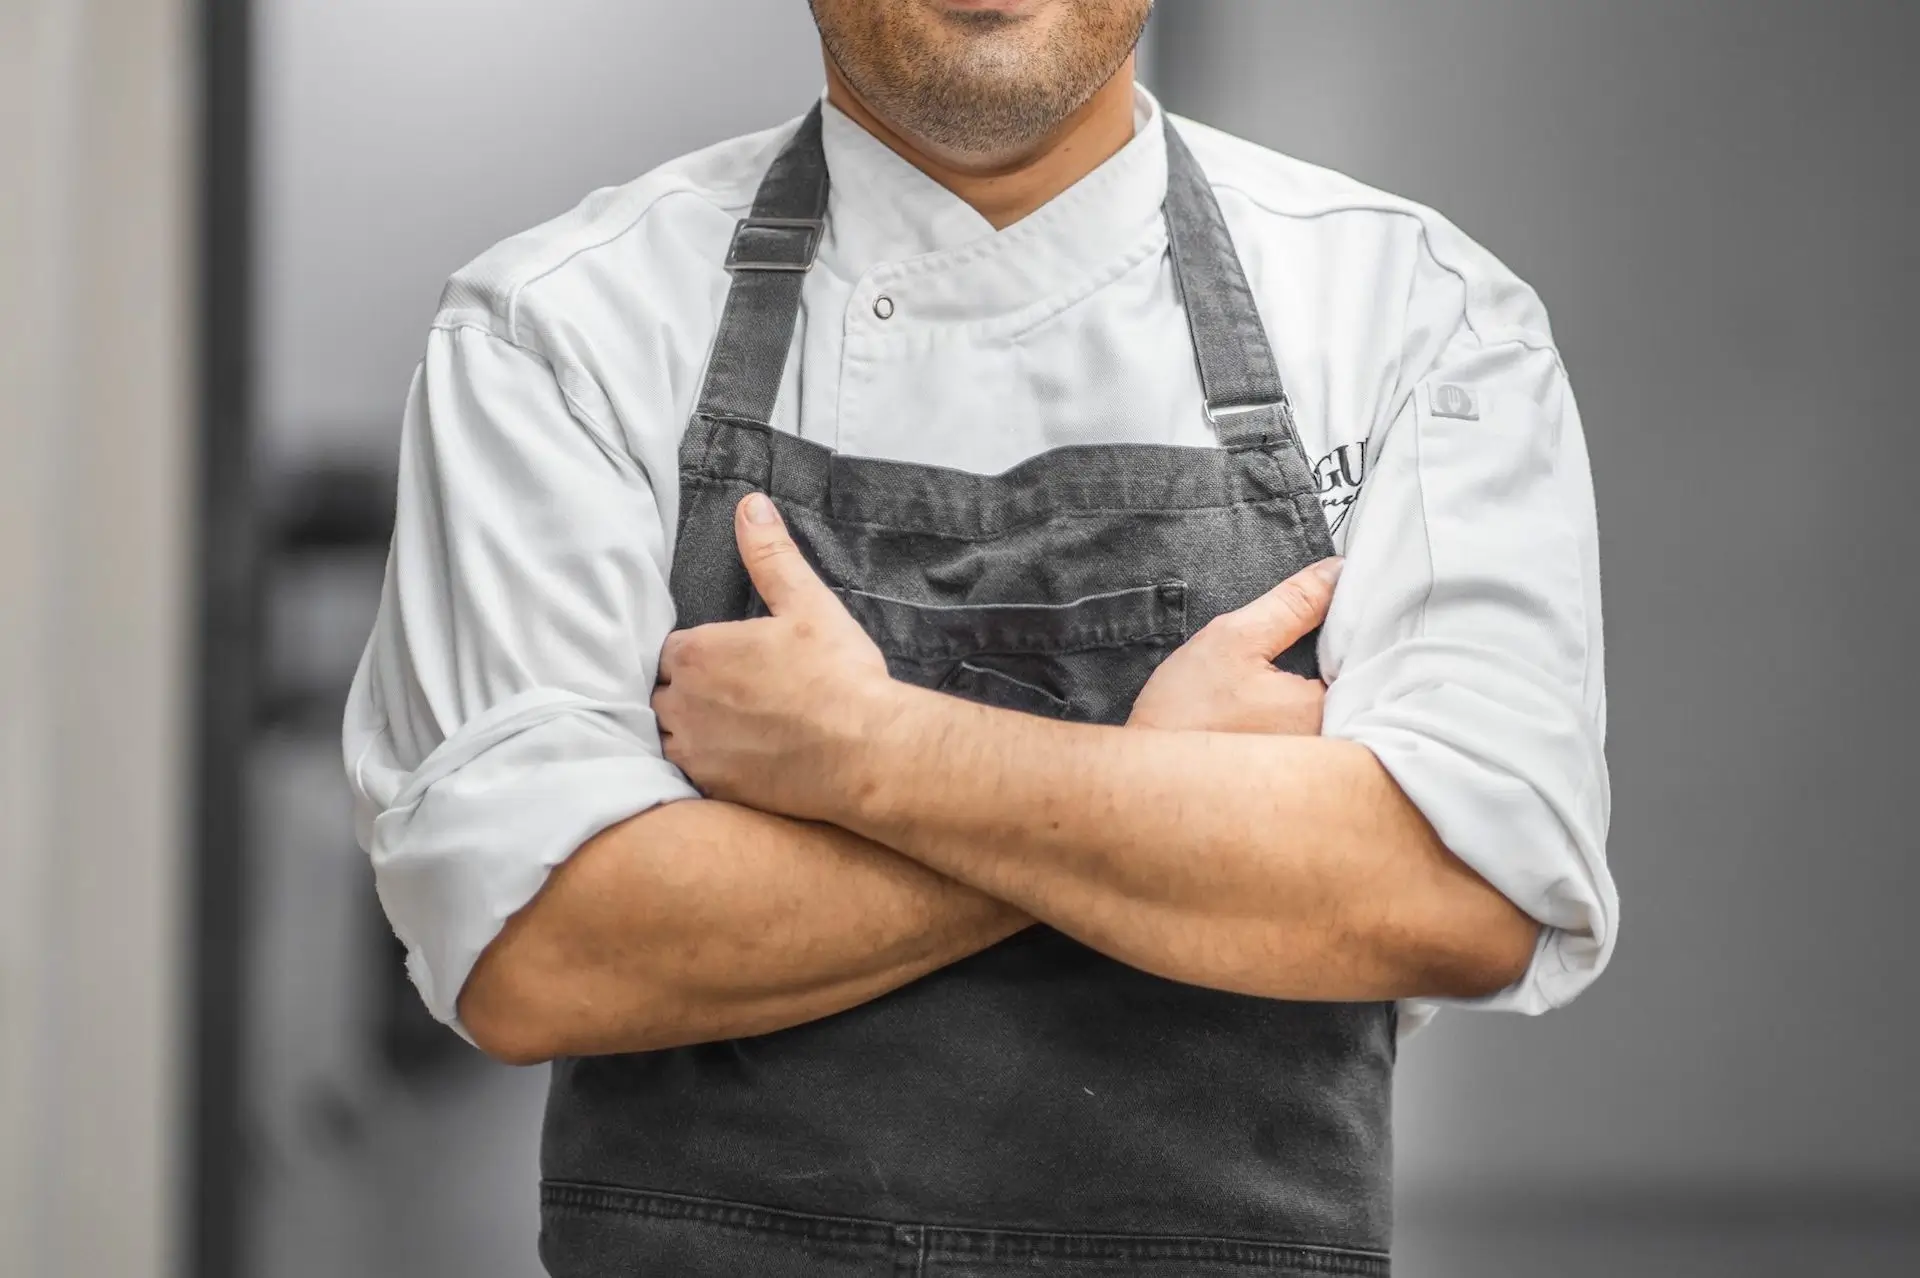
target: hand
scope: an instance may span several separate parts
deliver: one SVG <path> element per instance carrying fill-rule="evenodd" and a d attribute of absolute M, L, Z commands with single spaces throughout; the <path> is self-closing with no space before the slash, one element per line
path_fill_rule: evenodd
<path fill-rule="evenodd" d="M 825 820 L 837 807 L 831 800 L 838 764 L 887 709 L 889 696 L 896 689 L 881 651 L 802 556 L 769 498 L 753 493 L 736 508 L 736 535 L 743 563 L 771 616 L 701 626 L 669 634 L 662 651 L 658 686 L 652 698 L 666 757 L 709 797 L 803 819 Z M 754 522 L 750 514 L 762 502 L 768 523 Z"/>
<path fill-rule="evenodd" d="M 1311 566 L 1240 609 L 1218 615 L 1160 664 L 1135 701 L 1127 726 L 1182 730 L 1308 735 L 1320 734 L 1326 684 L 1302 678 L 1273 667 L 1272 661 L 1325 620 L 1342 562 L 1334 557 Z"/>

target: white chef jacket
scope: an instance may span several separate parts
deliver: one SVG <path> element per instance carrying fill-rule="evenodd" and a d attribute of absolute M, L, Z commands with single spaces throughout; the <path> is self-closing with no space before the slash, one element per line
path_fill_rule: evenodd
<path fill-rule="evenodd" d="M 722 264 L 734 226 L 797 120 L 680 158 L 486 252 L 447 284 L 405 407 L 395 528 L 377 618 L 352 685 L 342 734 L 358 834 L 417 988 L 434 1015 L 459 1030 L 455 1001 L 478 956 L 557 864 L 601 829 L 697 791 L 663 755 L 650 702 L 661 644 L 676 622 L 668 584 L 679 502 L 677 456 L 730 280 Z M 1277 356 L 1345 569 L 1319 644 L 1328 691 L 1323 733 L 1367 745 L 1456 854 L 1546 927 L 1525 978 L 1490 998 L 1404 1003 L 1403 1036 L 1444 1003 L 1537 1013 L 1569 1002 L 1608 962 L 1619 908 L 1603 853 L 1610 806 L 1595 512 L 1581 423 L 1541 302 L 1529 287 L 1434 211 L 1195 123 L 1177 121 L 1222 204 Z M 773 426 L 846 453 L 993 474 L 1059 445 L 1120 442 L 1214 446 L 1161 219 L 1167 164 L 1160 105 L 1138 90 L 1135 137 L 1105 164 L 1036 212 L 1002 231 L 828 104 L 823 107 L 831 202 Z"/>

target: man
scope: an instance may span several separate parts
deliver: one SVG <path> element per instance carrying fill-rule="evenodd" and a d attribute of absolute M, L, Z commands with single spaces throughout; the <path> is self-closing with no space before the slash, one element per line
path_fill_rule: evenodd
<path fill-rule="evenodd" d="M 382 898 L 428 1007 L 502 1061 L 555 1063 L 544 1139 L 542 1257 L 554 1275 L 1386 1274 L 1390 1239 L 1390 1081 L 1397 1040 L 1444 1002 L 1536 1012 L 1568 1002 L 1607 962 L 1618 908 L 1603 856 L 1608 810 L 1596 534 L 1581 425 L 1538 298 L 1431 211 L 1166 114 L 1133 81 L 1132 52 L 1151 0 L 813 0 L 826 54 L 826 100 L 799 120 L 677 160 L 485 255 L 450 282 L 406 410 L 397 524 L 381 611 L 349 703 L 345 749 Z"/>

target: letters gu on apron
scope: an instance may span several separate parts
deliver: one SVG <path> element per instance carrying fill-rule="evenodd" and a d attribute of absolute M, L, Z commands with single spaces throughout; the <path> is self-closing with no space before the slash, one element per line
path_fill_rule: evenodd
<path fill-rule="evenodd" d="M 1388 1273 L 1391 1085 L 1396 1027 L 1392 1003 L 1307 1004 L 1223 993 L 1150 976 L 1038 926 L 864 1006 L 774 1034 L 644 1054 L 564 1060 L 554 1066 L 544 1139 L 541 1256 L 556 1276 L 659 1275 L 1354 1274 Z M 772 166 L 728 253 L 734 280 L 681 456 L 681 502 L 671 586 L 683 627 L 764 613 L 735 548 L 733 509 L 750 490 L 770 493 L 802 550 L 884 652 L 894 677 L 1009 710 L 1118 725 L 1157 664 L 1211 617 L 1236 608 L 1334 550 L 1284 389 L 1225 221 L 1196 162 L 1169 123 L 1166 219 L 1178 279 L 1218 448 L 1136 444 L 1059 446 L 995 476 L 848 455 L 769 427 L 827 203 L 828 177 L 816 107 Z M 1311 636 L 1277 663 L 1302 676 L 1318 674 Z"/>

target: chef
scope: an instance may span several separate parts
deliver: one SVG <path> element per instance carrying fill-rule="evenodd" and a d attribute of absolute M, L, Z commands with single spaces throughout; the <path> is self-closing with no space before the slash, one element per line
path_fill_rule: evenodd
<path fill-rule="evenodd" d="M 379 613 L 347 705 L 344 754 L 380 896 L 428 1008 L 498 1060 L 553 1064 L 542 1151 L 542 1260 L 553 1275 L 1382 1275 L 1390 1272 L 1390 1085 L 1398 1042 L 1444 1005 L 1536 1013 L 1568 1003 L 1606 966 L 1619 909 L 1604 857 L 1609 801 L 1595 516 L 1581 423 L 1546 315 L 1531 289 L 1435 212 L 1165 112 L 1132 76 L 1149 0 L 814 0 L 828 88 L 796 119 L 680 158 L 485 253 L 448 283 L 404 412 L 396 524 Z"/>

